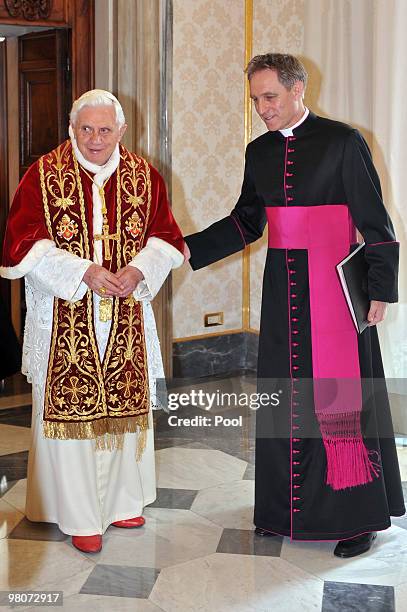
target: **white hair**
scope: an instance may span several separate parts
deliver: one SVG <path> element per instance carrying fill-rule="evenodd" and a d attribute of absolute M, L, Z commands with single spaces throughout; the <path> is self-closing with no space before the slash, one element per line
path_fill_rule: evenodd
<path fill-rule="evenodd" d="M 98 89 L 94 89 L 84 93 L 76 100 L 73 103 L 70 114 L 70 121 L 72 125 L 75 125 L 78 113 L 84 106 L 109 106 L 113 104 L 115 111 L 117 124 L 121 128 L 125 123 L 125 117 L 121 105 L 115 96 L 108 91 Z"/>

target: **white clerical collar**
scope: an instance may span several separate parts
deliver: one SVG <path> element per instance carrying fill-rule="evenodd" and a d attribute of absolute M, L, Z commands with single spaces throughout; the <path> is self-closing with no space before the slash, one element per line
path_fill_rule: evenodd
<path fill-rule="evenodd" d="M 80 151 L 78 147 L 71 124 L 69 127 L 69 133 L 74 153 L 80 165 L 84 167 L 88 171 L 95 175 L 94 180 L 98 185 L 102 185 L 104 181 L 114 173 L 118 166 L 120 161 L 120 157 L 119 144 L 117 144 L 112 154 L 107 162 L 101 166 L 93 163 L 87 160 Z"/>
<path fill-rule="evenodd" d="M 291 127 L 280 130 L 279 129 L 280 132 L 284 137 L 293 136 L 293 130 L 303 123 L 308 116 L 309 114 L 309 109 L 305 106 L 305 111 L 303 115 L 297 123 L 296 123 L 292 126 Z"/>

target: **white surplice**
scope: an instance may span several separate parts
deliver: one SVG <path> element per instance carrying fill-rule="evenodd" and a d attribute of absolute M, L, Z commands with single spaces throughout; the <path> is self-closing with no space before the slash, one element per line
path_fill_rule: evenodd
<path fill-rule="evenodd" d="M 110 451 L 96 449 L 95 440 L 62 440 L 45 438 L 43 434 L 43 407 L 52 325 L 53 297 L 74 301 L 83 298 L 87 288 L 82 278 L 87 268 L 93 263 L 60 249 L 50 240 L 39 240 L 17 267 L 1 272 L 10 278 L 25 274 L 27 313 L 24 339 L 22 371 L 33 385 L 33 410 L 32 441 L 29 455 L 27 485 L 26 516 L 29 520 L 56 523 L 65 534 L 85 536 L 104 533 L 112 522 L 141 515 L 144 507 L 156 499 L 156 490 L 152 415 L 150 409 L 146 448 L 140 461 L 136 462 L 136 454 L 138 433 L 124 434 L 123 448 Z M 183 256 L 170 244 L 153 236 L 130 264 L 140 269 L 144 275 L 133 296 L 142 302 L 151 404 L 156 406 L 155 380 L 164 376 L 160 349 L 151 302 L 172 268 L 183 264 Z M 71 132 L 71 138 L 79 163 L 94 174 L 94 181 L 99 185 L 116 171 L 119 161 L 118 146 L 106 165 L 102 167 L 87 162 L 80 153 Z M 105 351 L 111 323 L 99 321 L 98 314 L 100 297 L 94 293 L 95 331 L 101 360 Z M 97 187 L 93 185 L 93 221 L 94 233 L 101 233 L 102 225 L 101 201 Z M 95 242 L 95 262 L 102 261 L 101 242 Z"/>

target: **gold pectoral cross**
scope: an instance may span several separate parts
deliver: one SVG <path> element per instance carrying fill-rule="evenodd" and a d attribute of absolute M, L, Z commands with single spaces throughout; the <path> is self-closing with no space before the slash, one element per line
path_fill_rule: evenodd
<path fill-rule="evenodd" d="M 108 261 L 112 261 L 112 252 L 110 248 L 110 240 L 119 241 L 120 235 L 119 233 L 109 234 L 109 227 L 107 215 L 107 211 L 104 191 L 104 187 L 109 179 L 108 177 L 103 185 L 98 187 L 102 203 L 102 214 L 103 218 L 102 233 L 94 235 L 94 240 L 102 240 L 103 242 L 104 260 Z M 109 321 L 112 319 L 113 309 L 113 298 L 102 297 L 99 303 L 99 320 L 103 322 Z"/>
<path fill-rule="evenodd" d="M 102 230 L 102 234 L 94 235 L 94 240 L 103 240 L 104 250 L 104 259 L 109 262 L 112 258 L 112 253 L 110 249 L 110 240 L 119 241 L 119 233 L 109 234 L 109 228 L 107 214 L 107 210 L 104 189 L 106 182 L 110 179 L 106 179 L 105 183 L 100 187 L 98 187 L 100 198 L 101 196 L 102 207 L 103 223 Z"/>
<path fill-rule="evenodd" d="M 101 298 L 99 305 L 99 320 L 103 322 L 106 322 L 112 319 L 113 309 L 113 299 L 111 298 Z"/>
<path fill-rule="evenodd" d="M 108 261 L 112 260 L 112 252 L 110 248 L 110 240 L 116 241 L 120 238 L 118 233 L 113 234 L 109 234 L 109 228 L 108 224 L 103 224 L 102 230 L 102 234 L 98 234 L 94 235 L 94 240 L 103 240 L 104 252 L 104 259 Z"/>

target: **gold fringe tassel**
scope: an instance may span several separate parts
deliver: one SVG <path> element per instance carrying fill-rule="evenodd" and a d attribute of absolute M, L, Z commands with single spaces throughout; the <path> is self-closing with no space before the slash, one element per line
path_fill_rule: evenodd
<path fill-rule="evenodd" d="M 147 442 L 147 428 L 145 429 L 140 428 L 138 438 L 136 456 L 136 460 L 138 463 L 141 459 L 145 450 Z"/>
<path fill-rule="evenodd" d="M 138 432 L 138 438 L 136 454 L 136 460 L 140 461 L 145 450 L 147 441 L 148 419 L 148 414 L 144 414 L 136 417 L 118 418 L 104 418 L 96 421 L 88 422 L 75 422 L 63 423 L 51 421 L 43 421 L 43 427 L 44 437 L 49 438 L 62 440 L 77 439 L 75 440 L 96 439 L 96 450 L 108 450 L 110 451 L 123 448 L 123 437 L 125 433 L 134 433 Z"/>

